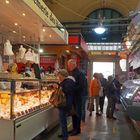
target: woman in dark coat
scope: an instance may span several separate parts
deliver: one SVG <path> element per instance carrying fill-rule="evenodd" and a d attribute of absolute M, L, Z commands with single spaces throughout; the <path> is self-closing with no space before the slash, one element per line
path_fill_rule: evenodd
<path fill-rule="evenodd" d="M 113 119 L 117 119 L 112 115 L 114 115 L 115 107 L 117 99 L 116 94 L 116 90 L 117 90 L 113 81 L 113 77 L 111 76 L 108 77 L 107 92 L 108 104 L 106 114 L 107 114 L 107 118 Z"/>
<path fill-rule="evenodd" d="M 67 106 L 58 108 L 59 110 L 60 124 L 62 131 L 62 140 L 68 140 L 67 124 L 67 114 L 71 111 L 73 102 L 73 97 L 75 90 L 75 80 L 74 78 L 70 76 L 69 78 L 68 73 L 65 69 L 61 69 L 60 71 L 59 69 L 58 76 L 60 83 L 61 88 L 62 86 L 62 91 L 63 91 L 66 97 L 66 105 Z"/>

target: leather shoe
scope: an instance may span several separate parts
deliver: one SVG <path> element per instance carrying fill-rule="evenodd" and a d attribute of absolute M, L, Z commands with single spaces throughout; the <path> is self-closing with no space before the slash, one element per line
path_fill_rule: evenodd
<path fill-rule="evenodd" d="M 117 118 L 113 116 L 112 119 L 116 120 Z"/>
<path fill-rule="evenodd" d="M 70 134 L 73 133 L 75 130 L 76 129 L 73 129 L 67 132 Z"/>
<path fill-rule="evenodd" d="M 70 136 L 74 136 L 80 134 L 80 131 L 73 131 L 70 135 Z"/>
<path fill-rule="evenodd" d="M 58 138 L 62 138 L 63 137 L 61 133 L 60 135 L 59 133 Z"/>

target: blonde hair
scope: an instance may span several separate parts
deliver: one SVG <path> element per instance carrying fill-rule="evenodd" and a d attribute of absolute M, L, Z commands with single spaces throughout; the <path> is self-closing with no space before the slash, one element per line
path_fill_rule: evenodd
<path fill-rule="evenodd" d="M 66 69 L 60 69 L 57 74 L 59 74 L 65 77 L 68 77 L 69 75 Z"/>

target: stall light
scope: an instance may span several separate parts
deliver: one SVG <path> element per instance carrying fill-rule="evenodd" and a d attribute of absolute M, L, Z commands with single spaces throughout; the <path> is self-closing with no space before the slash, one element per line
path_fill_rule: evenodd
<path fill-rule="evenodd" d="M 79 49 L 79 46 L 74 47 L 77 49 Z"/>
<path fill-rule="evenodd" d="M 52 36 L 50 33 L 49 37 L 51 38 Z"/>
<path fill-rule="evenodd" d="M 46 32 L 46 29 L 42 29 L 43 32 Z"/>
<path fill-rule="evenodd" d="M 39 49 L 39 52 L 42 53 L 45 51 L 43 49 Z"/>
<path fill-rule="evenodd" d="M 15 26 L 18 26 L 18 23 L 14 23 Z"/>
<path fill-rule="evenodd" d="M 64 32 L 66 30 L 62 27 L 59 29 Z"/>
<path fill-rule="evenodd" d="M 26 14 L 24 13 L 21 14 L 24 16 L 26 16 Z"/>
<path fill-rule="evenodd" d="M 21 36 L 25 39 L 27 37 L 23 36 Z"/>
<path fill-rule="evenodd" d="M 68 50 L 65 51 L 68 53 L 70 53 L 70 51 Z"/>
<path fill-rule="evenodd" d="M 12 32 L 15 33 L 17 32 L 13 30 Z"/>
<path fill-rule="evenodd" d="M 9 0 L 5 0 L 5 3 L 8 4 L 10 3 Z"/>

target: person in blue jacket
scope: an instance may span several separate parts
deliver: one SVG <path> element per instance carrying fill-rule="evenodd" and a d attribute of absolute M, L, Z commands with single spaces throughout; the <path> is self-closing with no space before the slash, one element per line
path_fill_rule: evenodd
<path fill-rule="evenodd" d="M 57 74 L 58 78 L 60 82 L 60 86 L 62 89 L 62 90 L 66 97 L 66 106 L 58 108 L 59 109 L 59 113 L 60 125 L 62 130 L 62 134 L 58 136 L 63 138 L 61 139 L 63 140 L 68 140 L 67 124 L 67 113 L 68 115 L 71 111 L 73 103 L 73 96 L 75 92 L 75 79 L 73 77 L 69 76 L 68 72 L 64 69 L 60 69 L 58 73 Z"/>

